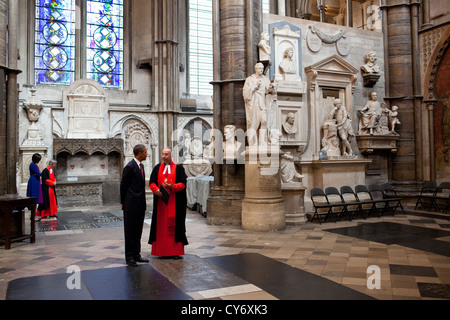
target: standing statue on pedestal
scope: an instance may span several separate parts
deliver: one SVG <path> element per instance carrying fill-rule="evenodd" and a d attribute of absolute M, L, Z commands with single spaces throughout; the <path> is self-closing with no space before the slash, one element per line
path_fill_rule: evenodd
<path fill-rule="evenodd" d="M 363 109 L 359 110 L 360 117 L 359 126 L 359 135 L 369 134 L 372 135 L 377 132 L 378 124 L 379 120 L 381 116 L 381 106 L 377 99 L 377 92 L 372 92 L 369 96 L 369 100 Z"/>
<path fill-rule="evenodd" d="M 276 92 L 275 87 L 266 76 L 263 75 L 264 69 L 264 65 L 258 62 L 255 66 L 255 73 L 246 79 L 243 90 L 243 95 L 245 103 L 247 126 L 248 141 L 250 146 L 257 146 L 258 144 L 257 132 L 261 131 L 259 144 L 267 143 L 267 129 L 266 125 L 267 121 L 267 112 L 268 108 L 272 102 L 273 96 Z"/>
<path fill-rule="evenodd" d="M 340 99 L 335 99 L 334 104 L 333 102 L 333 107 L 329 115 L 329 120 L 336 119 L 336 123 L 337 129 L 339 136 L 342 141 L 342 155 L 352 155 L 353 153 L 350 142 L 354 136 L 354 132 L 352 126 L 352 121 L 348 113 L 346 107 L 342 103 Z"/>

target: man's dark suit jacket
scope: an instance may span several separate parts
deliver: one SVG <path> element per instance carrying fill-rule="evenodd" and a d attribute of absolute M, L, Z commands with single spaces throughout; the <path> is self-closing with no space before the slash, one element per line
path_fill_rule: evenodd
<path fill-rule="evenodd" d="M 123 206 L 123 210 L 128 212 L 137 211 L 141 212 L 146 210 L 145 182 L 139 167 L 133 158 L 124 168 L 120 188 L 121 203 Z"/>
<path fill-rule="evenodd" d="M 146 208 L 145 183 L 145 173 L 142 177 L 142 173 L 134 158 L 124 168 L 120 188 L 121 203 L 123 206 L 125 241 L 125 257 L 127 261 L 140 258 L 141 247 L 140 242 L 142 234 Z"/>

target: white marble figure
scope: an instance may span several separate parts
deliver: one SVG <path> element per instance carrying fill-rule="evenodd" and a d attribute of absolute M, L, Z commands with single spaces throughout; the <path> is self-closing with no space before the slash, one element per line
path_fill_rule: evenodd
<path fill-rule="evenodd" d="M 334 119 L 336 120 L 337 129 L 339 137 L 342 142 L 342 155 L 352 155 L 353 151 L 351 145 L 351 141 L 354 136 L 354 132 L 352 126 L 352 121 L 350 116 L 348 113 L 346 107 L 342 103 L 340 99 L 335 99 L 334 104 L 333 102 L 333 107 L 329 115 L 329 120 Z"/>
<path fill-rule="evenodd" d="M 376 52 L 372 51 L 365 56 L 365 63 L 361 68 L 363 75 L 376 74 L 380 73 L 380 67 L 375 63 L 377 59 Z"/>
<path fill-rule="evenodd" d="M 189 132 L 185 132 L 184 137 L 183 151 L 183 155 L 184 159 L 191 159 L 191 144 L 192 140 Z"/>
<path fill-rule="evenodd" d="M 236 132 L 236 127 L 233 125 L 228 125 L 224 127 L 224 134 L 225 140 L 224 144 L 223 151 L 224 158 L 229 159 L 237 159 L 238 157 L 238 151 L 239 151 L 241 147 L 241 143 L 235 139 L 236 137 L 235 130 Z"/>
<path fill-rule="evenodd" d="M 294 48 L 290 46 L 285 49 L 285 50 L 283 54 L 283 59 L 280 63 L 279 67 L 280 69 L 280 73 L 285 76 L 287 74 L 295 74 L 297 73 L 297 69 L 295 61 L 293 61 L 294 52 Z"/>
<path fill-rule="evenodd" d="M 260 36 L 260 41 L 258 45 L 259 49 L 259 57 L 260 61 L 269 61 L 271 57 L 271 53 L 270 40 L 270 36 L 268 32 L 262 32 Z"/>
<path fill-rule="evenodd" d="M 286 118 L 286 120 L 283 124 L 282 127 L 286 134 L 293 134 L 297 133 L 297 128 L 295 124 L 295 115 L 293 112 L 289 112 Z"/>
<path fill-rule="evenodd" d="M 372 135 L 378 132 L 378 126 L 382 111 L 380 103 L 377 100 L 377 92 L 373 92 L 369 94 L 369 100 L 366 104 L 364 108 L 360 109 L 358 112 L 360 116 L 359 126 L 359 130 L 358 134 L 361 135 L 369 134 Z"/>
<path fill-rule="evenodd" d="M 294 162 L 294 156 L 290 153 L 292 152 L 286 152 L 281 155 L 281 161 L 280 165 L 281 173 L 281 179 L 282 183 L 292 183 L 296 182 L 295 179 L 302 179 L 304 176 L 298 173 L 296 170 Z"/>
<path fill-rule="evenodd" d="M 259 144 L 267 143 L 267 129 L 266 125 L 267 121 L 267 111 L 273 100 L 273 96 L 276 92 L 276 86 L 270 82 L 270 80 L 263 74 L 264 66 L 261 62 L 255 65 L 255 73 L 246 79 L 243 90 L 243 95 L 245 103 L 247 126 L 248 139 L 250 147 L 258 145 L 257 133 L 261 130 L 262 134 L 260 138 Z"/>
<path fill-rule="evenodd" d="M 397 115 L 398 117 L 398 106 L 392 106 L 391 110 L 389 113 L 389 128 L 391 133 L 396 134 L 395 130 L 395 126 L 398 124 L 399 125 L 402 123 L 398 120 Z"/>

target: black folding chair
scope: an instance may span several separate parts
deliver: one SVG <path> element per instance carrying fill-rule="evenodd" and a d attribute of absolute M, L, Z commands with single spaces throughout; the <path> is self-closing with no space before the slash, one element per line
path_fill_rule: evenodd
<path fill-rule="evenodd" d="M 346 205 L 338 189 L 334 187 L 328 187 L 325 189 L 325 193 L 329 204 L 332 205 L 331 209 L 336 221 L 337 219 L 341 219 L 344 214 L 345 214 L 347 210 Z"/>
<path fill-rule="evenodd" d="M 433 196 L 434 205 L 438 210 L 444 212 L 442 213 L 447 213 L 448 210 L 450 210 L 450 182 L 441 182 L 437 188 L 437 191 L 434 197 Z"/>
<path fill-rule="evenodd" d="M 368 190 L 371 196 L 372 200 L 376 201 L 375 205 L 377 208 L 378 212 L 382 212 L 383 214 L 390 209 L 390 202 L 385 200 L 381 186 L 377 184 L 371 184 L 368 186 Z"/>
<path fill-rule="evenodd" d="M 434 181 L 427 181 L 429 182 L 425 182 L 421 189 L 421 191 L 419 195 L 415 206 L 415 211 L 419 206 L 420 205 L 425 210 L 430 211 L 428 210 L 434 209 L 438 210 L 435 206 L 433 199 L 437 191 L 437 183 Z"/>
<path fill-rule="evenodd" d="M 361 202 L 359 202 L 358 198 L 353 190 L 350 186 L 343 186 L 340 188 L 340 192 L 343 200 L 346 204 L 346 211 L 349 215 L 349 219 L 351 220 L 360 213 L 364 213 Z"/>
<path fill-rule="evenodd" d="M 406 213 L 405 212 L 401 202 L 402 198 L 398 196 L 397 192 L 396 191 L 392 185 L 388 183 L 381 185 L 382 194 L 383 192 L 383 197 L 384 199 L 389 201 L 388 205 L 389 209 L 392 209 L 392 215 L 394 215 L 397 208 L 401 208 L 401 209 L 404 215 Z"/>
<path fill-rule="evenodd" d="M 333 213 L 331 209 L 333 207 L 329 203 L 325 193 L 321 188 L 312 188 L 310 192 L 311 196 L 311 200 L 314 208 L 315 210 L 313 215 L 311 219 L 311 223 L 317 217 L 319 220 L 320 225 L 323 221 L 325 221 L 330 215 L 334 214 Z M 324 220 L 322 216 L 325 216 Z"/>
<path fill-rule="evenodd" d="M 355 192 L 359 201 L 364 203 L 362 206 L 364 214 L 368 217 L 374 210 L 380 218 L 381 214 L 376 205 L 378 201 L 374 201 L 368 189 L 365 185 L 358 185 L 356 186 L 355 187 Z"/>

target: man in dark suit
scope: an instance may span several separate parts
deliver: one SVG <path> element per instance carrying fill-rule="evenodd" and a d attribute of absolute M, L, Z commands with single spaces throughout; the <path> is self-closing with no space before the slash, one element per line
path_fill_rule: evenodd
<path fill-rule="evenodd" d="M 120 188 L 121 203 L 124 216 L 125 253 L 125 257 L 127 265 L 132 266 L 137 266 L 137 262 L 149 262 L 149 260 L 142 258 L 140 253 L 141 249 L 141 240 L 146 208 L 145 183 L 145 174 L 142 162 L 146 160 L 147 156 L 147 148 L 143 145 L 139 144 L 134 147 L 133 151 L 134 155 L 134 159 L 129 162 L 124 168 Z"/>

